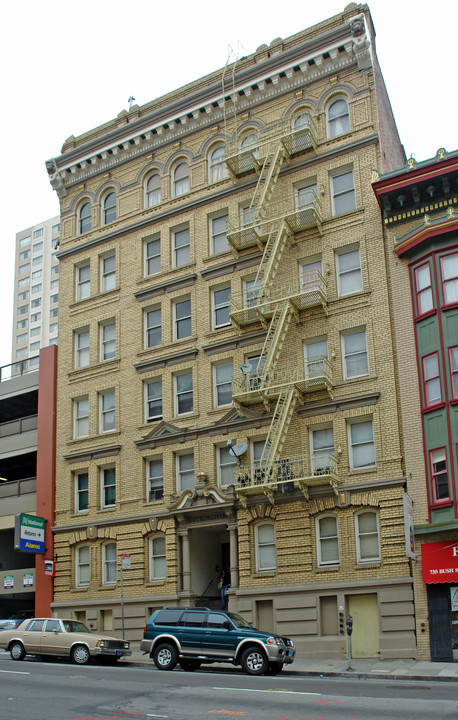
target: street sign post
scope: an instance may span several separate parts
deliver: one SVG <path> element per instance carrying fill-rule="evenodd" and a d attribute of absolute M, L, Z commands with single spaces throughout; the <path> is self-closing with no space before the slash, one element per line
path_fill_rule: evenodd
<path fill-rule="evenodd" d="M 121 597 L 122 624 L 122 639 L 124 640 L 124 610 L 123 587 L 123 570 L 127 570 L 131 569 L 131 558 L 130 554 L 125 553 L 121 555 L 120 575 Z"/>

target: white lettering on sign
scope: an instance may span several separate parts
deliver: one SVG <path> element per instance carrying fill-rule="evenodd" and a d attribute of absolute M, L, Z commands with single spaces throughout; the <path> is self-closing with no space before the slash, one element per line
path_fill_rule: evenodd
<path fill-rule="evenodd" d="M 452 551 L 452 553 L 454 557 L 458 557 L 458 546 L 453 546 Z"/>

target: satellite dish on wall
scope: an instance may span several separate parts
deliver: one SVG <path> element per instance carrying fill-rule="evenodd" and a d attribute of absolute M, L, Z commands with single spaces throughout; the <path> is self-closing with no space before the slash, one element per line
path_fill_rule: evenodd
<path fill-rule="evenodd" d="M 237 458 L 241 457 L 247 450 L 248 446 L 246 443 L 239 443 L 235 445 L 229 445 L 229 443 L 228 442 L 229 450 L 230 454 Z"/>
<path fill-rule="evenodd" d="M 239 366 L 239 371 L 243 374 L 247 375 L 248 374 L 252 371 L 252 367 L 251 363 L 244 363 Z"/>

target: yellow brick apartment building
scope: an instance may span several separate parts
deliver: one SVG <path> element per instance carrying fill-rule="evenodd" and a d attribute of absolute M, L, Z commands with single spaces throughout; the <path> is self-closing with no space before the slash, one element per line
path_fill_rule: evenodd
<path fill-rule="evenodd" d="M 292 637 L 301 655 L 339 657 L 346 655 L 345 619 L 352 615 L 354 656 L 413 657 L 416 652 L 411 566 L 405 550 L 403 502 L 404 487 L 382 228 L 378 206 L 370 184 L 372 168 L 387 172 L 406 163 L 375 52 L 375 35 L 368 6 L 351 3 L 342 13 L 285 40 L 279 38 L 224 68 L 141 107 L 134 105 L 101 127 L 65 141 L 61 154 L 47 162 L 49 178 L 61 202 L 58 398 L 54 613 L 76 616 L 101 629 L 125 632 L 127 640 L 138 641 L 150 611 L 163 606 L 215 606 L 219 601 L 218 578 L 223 568 L 230 577 L 228 607 L 258 626 Z"/>

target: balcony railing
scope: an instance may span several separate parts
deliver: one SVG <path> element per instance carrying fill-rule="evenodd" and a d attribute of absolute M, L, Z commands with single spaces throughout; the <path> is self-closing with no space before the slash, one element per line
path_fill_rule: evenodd
<path fill-rule="evenodd" d="M 16 435 L 37 429 L 37 415 L 32 415 L 30 416 L 20 418 L 0 424 L 0 438 Z"/>
<path fill-rule="evenodd" d="M 0 382 L 4 381 L 32 372 L 37 371 L 39 367 L 39 356 L 33 356 L 20 361 L 19 361 L 0 367 Z"/>
<path fill-rule="evenodd" d="M 22 478 L 18 480 L 14 480 L 5 482 L 0 482 L 0 500 L 10 497 L 17 497 L 36 492 L 36 477 L 31 477 L 29 478 Z"/>

